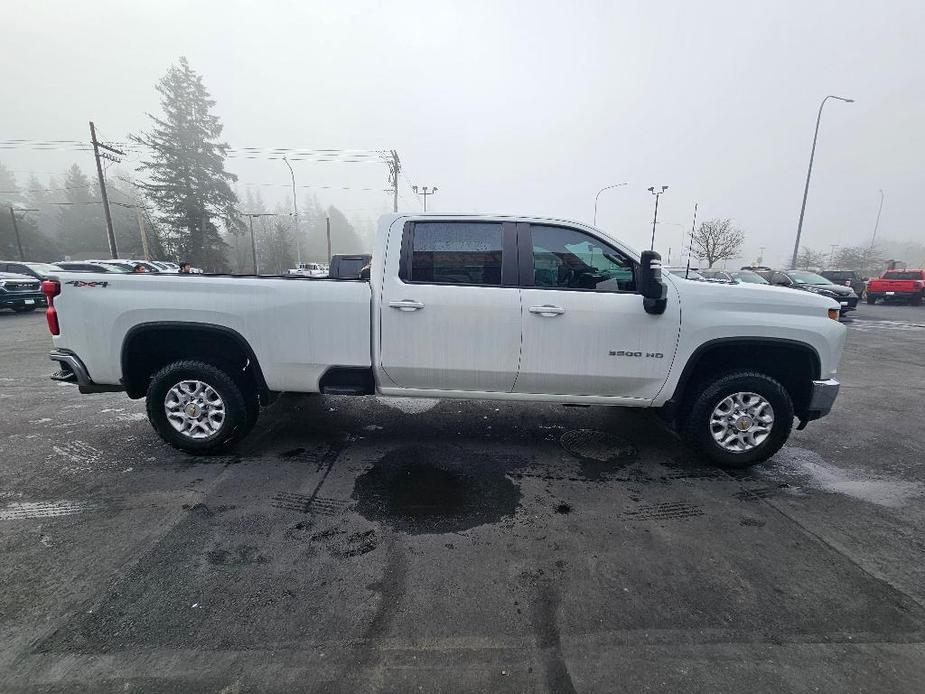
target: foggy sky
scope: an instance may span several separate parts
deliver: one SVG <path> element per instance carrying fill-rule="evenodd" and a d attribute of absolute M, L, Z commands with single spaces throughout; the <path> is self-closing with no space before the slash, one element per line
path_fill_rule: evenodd
<path fill-rule="evenodd" d="M 753 260 L 764 245 L 766 262 L 783 264 L 792 248 L 818 103 L 828 93 L 856 99 L 854 105 L 829 101 L 824 110 L 804 229 L 804 243 L 818 250 L 870 242 L 881 187 L 887 193 L 878 237 L 923 240 L 922 190 L 925 155 L 925 2 L 906 2 L 435 2 L 89 2 L 77 3 L 4 0 L 0 37 L 0 74 L 4 75 L 0 138 L 86 139 L 89 119 L 112 141 L 149 125 L 145 113 L 159 111 L 154 84 L 182 54 L 204 77 L 231 146 L 397 149 L 405 166 L 400 210 L 421 209 L 407 182 L 440 187 L 428 204 L 433 211 L 525 213 L 591 221 L 596 190 L 626 180 L 631 185 L 602 194 L 598 224 L 636 248 L 648 248 L 653 202 L 647 186 L 670 185 L 660 204 L 657 249 L 676 258 L 682 234 L 689 229 L 694 202 L 700 202 L 700 217 L 729 216 L 748 234 L 744 260 Z M 385 165 L 337 164 L 295 163 L 299 185 L 386 188 Z M 282 162 L 229 160 L 228 169 L 240 175 L 239 193 L 252 184 L 270 203 L 285 199 L 290 176 Z M 60 172 L 74 160 L 92 174 L 92 158 L 83 153 L 0 150 L 0 159 L 24 185 L 30 172 Z M 385 192 L 315 190 L 323 204 L 334 202 L 354 216 L 377 216 L 389 204 Z"/>

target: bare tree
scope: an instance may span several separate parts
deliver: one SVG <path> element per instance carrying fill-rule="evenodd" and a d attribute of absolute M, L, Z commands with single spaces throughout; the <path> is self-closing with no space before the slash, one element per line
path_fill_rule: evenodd
<path fill-rule="evenodd" d="M 815 270 L 823 268 L 827 264 L 828 256 L 825 252 L 817 251 L 802 245 L 796 261 L 796 268 L 803 270 Z"/>
<path fill-rule="evenodd" d="M 720 260 L 732 259 L 739 256 L 744 242 L 744 234 L 742 230 L 734 226 L 730 218 L 714 218 L 701 223 L 694 233 L 693 240 L 694 250 L 698 258 L 705 259 L 710 267 Z"/>
<path fill-rule="evenodd" d="M 884 258 L 877 246 L 842 247 L 835 256 L 835 267 L 844 270 L 857 270 L 867 276 L 877 276 L 884 263 Z"/>

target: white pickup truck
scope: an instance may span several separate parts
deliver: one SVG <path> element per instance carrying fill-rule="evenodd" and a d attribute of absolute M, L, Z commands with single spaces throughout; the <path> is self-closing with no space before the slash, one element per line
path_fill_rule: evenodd
<path fill-rule="evenodd" d="M 656 408 L 692 448 L 719 464 L 738 467 L 769 458 L 785 443 L 796 416 L 801 426 L 828 413 L 840 387 L 835 375 L 846 336 L 835 301 L 813 294 L 760 285 L 723 285 L 661 273 L 658 253 L 634 251 L 597 228 L 558 219 L 497 216 L 391 215 L 381 218 L 369 279 L 62 273 L 44 282 L 48 321 L 55 347 L 49 357 L 61 365 L 54 380 L 75 382 L 83 393 L 124 389 L 130 398 L 146 397 L 149 420 L 162 438 L 182 450 L 199 453 L 231 445 L 252 429 L 261 407 L 281 392 L 489 399 Z"/>

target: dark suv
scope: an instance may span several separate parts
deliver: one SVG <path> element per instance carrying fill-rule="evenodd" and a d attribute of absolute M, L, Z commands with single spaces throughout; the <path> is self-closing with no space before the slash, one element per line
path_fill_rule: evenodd
<path fill-rule="evenodd" d="M 18 313 L 34 311 L 36 308 L 45 306 L 45 297 L 41 290 L 41 281 L 31 276 L 4 272 L 0 272 L 0 309 L 11 309 Z"/>
<path fill-rule="evenodd" d="M 859 297 L 863 296 L 866 286 L 867 279 L 863 277 L 861 273 L 857 271 L 845 270 L 826 270 L 819 272 L 820 275 L 836 284 L 838 284 L 851 287 Z"/>
<path fill-rule="evenodd" d="M 840 313 L 843 317 L 847 312 L 856 310 L 859 298 L 852 288 L 844 285 L 836 284 L 817 273 L 801 270 L 766 270 L 762 269 L 755 271 L 773 285 L 789 287 L 798 290 L 810 292 L 831 298 L 837 301 L 840 306 Z"/>

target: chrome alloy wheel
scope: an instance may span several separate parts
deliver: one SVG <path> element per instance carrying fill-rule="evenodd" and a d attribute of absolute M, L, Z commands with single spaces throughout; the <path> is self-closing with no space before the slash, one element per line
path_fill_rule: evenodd
<path fill-rule="evenodd" d="M 726 397 L 717 404 L 713 411 L 710 424 L 711 434 L 718 445 L 725 450 L 732 452 L 747 452 L 759 446 L 770 435 L 774 422 L 774 413 L 771 404 L 762 396 L 753 392 L 737 392 Z"/>
<path fill-rule="evenodd" d="M 176 431 L 190 439 L 205 439 L 213 436 L 221 430 L 225 420 L 225 404 L 216 390 L 204 382 L 196 380 L 184 380 L 173 386 L 165 395 L 164 406 L 167 420 Z"/>

